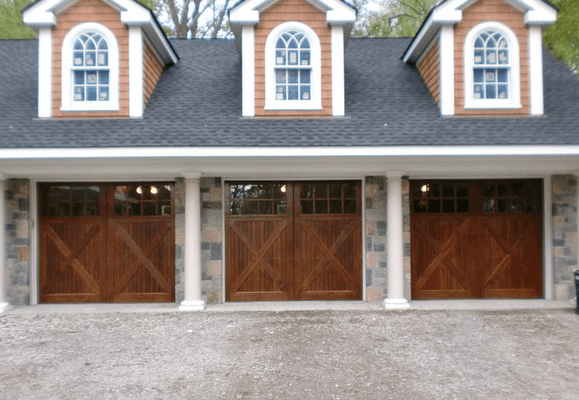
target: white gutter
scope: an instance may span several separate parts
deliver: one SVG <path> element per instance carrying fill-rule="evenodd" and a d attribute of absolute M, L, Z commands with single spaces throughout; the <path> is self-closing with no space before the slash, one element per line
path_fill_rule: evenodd
<path fill-rule="evenodd" d="M 377 147 L 230 147 L 182 147 L 116 148 L 64 149 L 60 148 L 48 149 L 0 149 L 0 160 L 67 159 L 111 159 L 118 158 L 127 159 L 150 158 L 197 158 L 201 159 L 216 158 L 286 158 L 309 157 L 420 157 L 472 157 L 543 156 L 579 156 L 579 145 L 564 146 L 559 144 L 554 146 L 415 146 Z"/>

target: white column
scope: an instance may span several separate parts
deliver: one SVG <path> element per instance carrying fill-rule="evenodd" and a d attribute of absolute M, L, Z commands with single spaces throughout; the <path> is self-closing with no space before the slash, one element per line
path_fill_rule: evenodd
<path fill-rule="evenodd" d="M 5 284 L 6 270 L 6 263 L 5 240 L 5 186 L 6 180 L 4 176 L 0 175 L 0 313 L 6 311 L 10 308 L 7 297 Z"/>
<path fill-rule="evenodd" d="M 185 243 L 184 266 L 184 298 L 179 308 L 180 311 L 200 311 L 204 309 L 206 305 L 202 299 L 201 278 L 201 267 L 202 263 L 201 256 L 201 227 L 200 180 L 201 174 L 193 173 L 182 174 L 185 176 Z"/>
<path fill-rule="evenodd" d="M 142 31 L 140 26 L 130 26 L 129 29 L 129 108 L 129 114 L 131 118 L 139 118 L 143 117 L 143 108 L 144 96 L 143 92 L 144 86 L 144 77 L 143 73 L 144 65 L 144 57 Z"/>
<path fill-rule="evenodd" d="M 530 88 L 531 96 L 530 101 L 531 115 L 543 115 L 544 111 L 543 92 L 543 71 L 542 48 L 542 31 L 541 26 L 533 25 L 529 27 L 529 57 L 530 79 Z"/>
<path fill-rule="evenodd" d="M 387 269 L 388 273 L 387 292 L 387 297 L 384 301 L 386 309 L 402 309 L 409 308 L 409 303 L 404 297 L 404 258 L 403 223 L 402 192 L 402 172 L 392 172 L 387 175 Z"/>
<path fill-rule="evenodd" d="M 450 116 L 454 115 L 455 103 L 455 89 L 454 85 L 455 73 L 454 56 L 455 58 L 454 47 L 454 29 L 453 25 L 444 25 L 441 27 L 440 40 L 440 45 L 439 49 L 440 55 L 440 75 L 441 97 L 441 115 L 446 116 Z"/>
<path fill-rule="evenodd" d="M 332 87 L 332 116 L 345 116 L 345 97 L 344 74 L 344 40 L 343 25 L 332 25 L 331 29 L 331 53 Z"/>
<path fill-rule="evenodd" d="M 255 116 L 255 44 L 254 29 L 253 25 L 244 25 L 242 28 L 242 96 L 242 116 L 247 117 L 251 117 Z"/>

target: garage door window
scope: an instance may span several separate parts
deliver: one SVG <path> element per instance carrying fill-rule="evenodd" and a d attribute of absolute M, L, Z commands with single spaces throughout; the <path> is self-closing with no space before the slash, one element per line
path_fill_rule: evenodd
<path fill-rule="evenodd" d="M 439 183 L 425 182 L 418 185 L 414 185 L 413 192 L 413 207 L 415 213 L 468 213 L 470 208 L 469 201 L 469 188 L 466 183 L 461 182 L 447 183 Z"/>
<path fill-rule="evenodd" d="M 245 183 L 231 184 L 229 190 L 230 194 L 229 199 L 229 211 L 230 215 L 277 215 L 286 213 L 287 203 L 287 185 L 284 183 L 266 182 L 264 183 Z"/>
<path fill-rule="evenodd" d="M 171 185 L 157 184 L 137 184 L 130 184 L 116 185 L 114 189 L 114 216 L 167 216 L 171 215 Z"/>
<path fill-rule="evenodd" d="M 353 183 L 306 183 L 301 184 L 300 199 L 301 214 L 356 214 L 356 185 Z"/>
<path fill-rule="evenodd" d="M 75 217 L 82 217 L 99 216 L 101 212 L 99 203 L 100 187 L 89 185 L 79 185 L 75 184 L 74 186 L 68 185 L 55 185 L 49 186 L 43 194 L 42 209 L 42 216 Z"/>
<path fill-rule="evenodd" d="M 532 182 L 514 182 L 510 183 L 488 183 L 484 185 L 483 213 L 510 213 L 514 214 L 523 213 L 538 213 L 541 195 L 540 190 L 540 186 Z"/>

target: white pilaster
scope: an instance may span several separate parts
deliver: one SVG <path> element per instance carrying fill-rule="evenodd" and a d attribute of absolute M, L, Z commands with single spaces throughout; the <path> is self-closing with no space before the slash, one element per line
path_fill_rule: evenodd
<path fill-rule="evenodd" d="M 53 70 L 52 59 L 53 61 L 52 52 L 52 31 L 51 27 L 43 27 L 39 29 L 38 50 L 39 63 L 38 66 L 38 118 L 50 118 L 52 115 L 52 76 Z"/>
<path fill-rule="evenodd" d="M 251 117 L 255 116 L 255 50 L 254 25 L 244 25 L 242 28 L 242 96 L 242 116 L 247 117 Z"/>
<path fill-rule="evenodd" d="M 404 309 L 409 308 L 409 303 L 404 297 L 404 259 L 403 226 L 402 187 L 402 172 L 392 172 L 387 174 L 387 266 L 388 272 L 387 293 L 387 297 L 384 301 L 386 309 Z"/>
<path fill-rule="evenodd" d="M 331 55 L 332 77 L 332 116 L 345 116 L 345 97 L 344 74 L 344 40 L 343 25 L 332 25 L 331 30 Z"/>
<path fill-rule="evenodd" d="M 543 235 L 544 239 L 544 287 L 543 297 L 548 300 L 554 300 L 553 273 L 553 230 L 552 188 L 552 181 L 550 175 L 546 175 L 543 181 L 544 189 L 543 193 L 544 203 L 544 209 L 543 213 L 544 217 Z"/>
<path fill-rule="evenodd" d="M 454 52 L 454 25 L 444 25 L 441 27 L 440 40 L 440 45 L 439 49 L 440 55 L 440 75 L 441 97 L 441 115 L 446 116 L 450 116 L 454 115 L 455 110 L 455 88 L 454 81 L 455 77 Z"/>
<path fill-rule="evenodd" d="M 7 297 L 5 284 L 6 268 L 5 238 L 5 188 L 6 178 L 0 174 L 0 313 L 7 311 L 10 308 Z"/>
<path fill-rule="evenodd" d="M 533 25 L 529 27 L 529 59 L 530 75 L 530 95 L 531 115 L 543 115 L 544 111 L 543 90 L 543 71 L 542 48 L 542 31 L 541 26 Z"/>
<path fill-rule="evenodd" d="M 200 180 L 201 174 L 195 173 L 184 173 L 185 181 L 185 243 L 184 266 L 184 298 L 179 308 L 180 311 L 200 311 L 204 309 L 206 305 L 202 299 L 201 278 L 201 266 L 202 262 L 201 257 L 201 227 Z"/>
<path fill-rule="evenodd" d="M 129 31 L 129 114 L 131 118 L 140 118 L 143 116 L 144 88 L 144 77 L 143 73 L 144 67 L 144 53 L 143 48 L 144 44 L 142 36 L 142 28 L 139 26 L 130 26 Z"/>

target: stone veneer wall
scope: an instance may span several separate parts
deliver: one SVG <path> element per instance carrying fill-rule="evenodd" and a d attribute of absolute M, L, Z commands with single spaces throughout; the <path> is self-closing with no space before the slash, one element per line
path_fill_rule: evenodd
<path fill-rule="evenodd" d="M 386 228 L 387 198 L 387 178 L 383 176 L 366 176 L 364 188 L 365 200 L 365 217 L 364 226 L 366 270 L 366 297 L 368 302 L 380 302 L 387 296 L 387 232 Z M 409 181 L 405 178 L 402 182 L 404 237 L 404 260 L 405 298 L 410 299 L 410 230 L 409 199 Z"/>
<path fill-rule="evenodd" d="M 553 239 L 553 268 L 554 300 L 568 300 L 575 297 L 574 284 L 572 271 L 578 267 L 578 250 L 577 177 L 573 175 L 556 175 L 552 177 L 552 213 L 553 223 L 552 227 Z"/>
<path fill-rule="evenodd" d="M 204 300 L 209 303 L 218 303 L 223 302 L 222 293 L 222 259 L 223 237 L 222 228 L 223 222 L 221 178 L 201 178 L 200 182 L 201 202 L 201 231 L 202 279 L 202 295 Z M 184 299 L 184 261 L 185 239 L 184 229 L 185 213 L 185 178 L 176 178 L 174 198 L 175 204 L 175 239 L 176 243 L 175 256 L 175 278 L 176 292 L 175 299 L 178 304 Z"/>
<path fill-rule="evenodd" d="M 222 253 L 224 236 L 223 233 L 223 222 L 222 191 L 221 178 L 212 178 L 201 178 L 200 186 L 201 194 L 201 229 L 202 251 L 202 287 L 204 300 L 208 303 L 220 303 L 224 301 L 222 294 L 223 292 L 223 257 Z"/>
<path fill-rule="evenodd" d="M 11 305 L 30 305 L 30 265 L 29 261 L 30 247 L 29 221 L 30 213 L 29 188 L 29 180 L 25 179 L 8 179 L 6 183 L 6 190 L 5 194 L 6 204 L 5 214 L 6 218 L 5 232 L 6 260 L 6 286 L 8 301 Z"/>
<path fill-rule="evenodd" d="M 184 227 L 185 223 L 185 182 L 184 178 L 176 178 L 175 183 L 173 197 L 175 209 L 175 299 L 176 303 L 181 303 L 184 299 L 184 261 L 185 239 Z"/>

